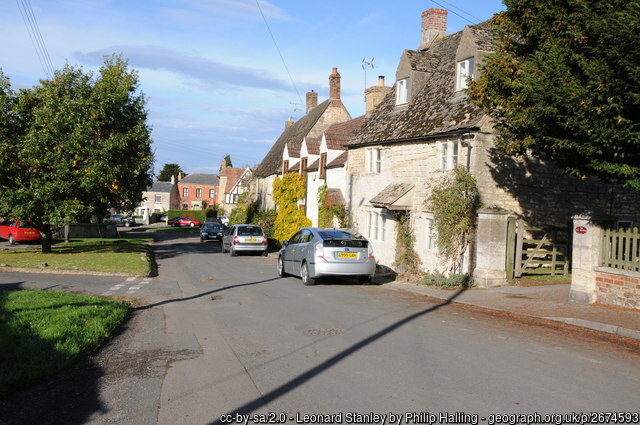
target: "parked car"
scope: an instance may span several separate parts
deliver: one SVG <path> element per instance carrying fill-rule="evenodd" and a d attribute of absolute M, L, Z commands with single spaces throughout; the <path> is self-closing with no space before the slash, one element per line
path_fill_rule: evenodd
<path fill-rule="evenodd" d="M 260 226 L 247 224 L 240 224 L 238 225 L 233 225 L 225 230 L 223 238 L 223 252 L 230 252 L 230 256 L 236 256 L 238 252 L 261 252 L 263 256 L 268 256 L 267 247 L 268 243 L 267 238 Z"/>
<path fill-rule="evenodd" d="M 230 225 L 229 224 L 229 217 L 224 215 L 222 215 L 217 217 L 218 221 L 226 226 Z"/>
<path fill-rule="evenodd" d="M 160 221 L 163 222 L 167 222 L 167 219 L 168 217 L 166 213 L 164 214 L 160 217 Z"/>
<path fill-rule="evenodd" d="M 167 224 L 176 227 L 181 226 L 179 227 L 188 226 L 192 227 L 196 226 L 200 226 L 200 221 L 191 219 L 186 217 L 178 217 L 167 220 Z"/>
<path fill-rule="evenodd" d="M 121 214 L 109 214 L 105 219 L 105 221 L 114 224 L 118 226 L 123 226 L 128 227 L 132 226 L 135 222 L 132 218 L 127 217 Z"/>
<path fill-rule="evenodd" d="M 0 238 L 7 239 L 12 246 L 18 242 L 33 242 L 41 240 L 41 236 L 39 232 L 30 221 L 22 222 L 12 219 L 0 219 Z"/>
<path fill-rule="evenodd" d="M 293 275 L 300 276 L 305 285 L 314 285 L 317 279 L 326 276 L 344 276 L 357 278 L 361 284 L 370 282 L 375 273 L 376 261 L 371 245 L 365 238 L 353 231 L 337 229 L 306 227 L 298 231 L 287 241 L 283 241 L 283 248 L 278 252 L 277 271 L 280 276 Z"/>
<path fill-rule="evenodd" d="M 201 242 L 205 242 L 207 240 L 213 240 L 222 241 L 223 235 L 224 230 L 221 224 L 216 222 L 206 222 L 201 225 L 200 231 L 200 236 Z"/>

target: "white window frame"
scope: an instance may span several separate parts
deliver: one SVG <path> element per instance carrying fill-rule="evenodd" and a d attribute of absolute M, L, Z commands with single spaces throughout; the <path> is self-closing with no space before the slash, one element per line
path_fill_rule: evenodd
<path fill-rule="evenodd" d="M 473 80 L 474 77 L 475 59 L 471 57 L 457 62 L 456 69 L 456 91 L 464 90 L 468 87 L 467 78 L 471 78 Z"/>
<path fill-rule="evenodd" d="M 367 173 L 374 174 L 379 174 L 381 171 L 381 153 L 382 149 L 378 148 L 367 148 L 366 153 Z"/>
<path fill-rule="evenodd" d="M 425 231 L 425 248 L 429 251 L 433 251 L 435 246 L 435 235 L 433 225 L 433 219 L 428 218 L 427 220 L 426 218 Z"/>
<path fill-rule="evenodd" d="M 214 199 L 215 199 L 215 189 L 211 188 L 209 190 L 209 198 Z"/>
<path fill-rule="evenodd" d="M 386 215 L 381 211 L 369 211 L 368 216 L 368 236 L 371 240 L 380 242 L 384 242 L 386 238 Z"/>
<path fill-rule="evenodd" d="M 202 188 L 196 188 L 196 198 L 202 198 Z"/>
<path fill-rule="evenodd" d="M 189 195 L 189 189 L 188 187 L 184 187 L 183 190 L 183 197 L 188 197 Z"/>
<path fill-rule="evenodd" d="M 155 194 L 155 203 L 161 203 L 162 201 L 162 195 L 160 194 Z"/>
<path fill-rule="evenodd" d="M 440 153 L 440 170 L 453 170 L 458 166 L 459 162 L 459 158 L 460 146 L 459 141 L 448 141 L 439 143 Z"/>
<path fill-rule="evenodd" d="M 397 81 L 396 88 L 396 105 L 401 105 L 409 103 L 409 78 L 405 78 Z"/>

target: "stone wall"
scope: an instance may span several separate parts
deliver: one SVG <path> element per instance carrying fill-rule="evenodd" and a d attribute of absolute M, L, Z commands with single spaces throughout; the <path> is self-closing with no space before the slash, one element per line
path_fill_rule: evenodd
<path fill-rule="evenodd" d="M 640 309 L 640 273 L 609 268 L 601 267 L 596 268 L 596 301 L 599 303 L 618 306 L 627 308 Z"/>
<path fill-rule="evenodd" d="M 72 223 L 55 234 L 54 237 L 67 239 L 72 238 L 118 238 L 117 226 L 107 223 Z"/>

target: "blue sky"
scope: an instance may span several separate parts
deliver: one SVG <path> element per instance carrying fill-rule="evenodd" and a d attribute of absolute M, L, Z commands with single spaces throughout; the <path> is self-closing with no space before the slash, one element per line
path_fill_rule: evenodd
<path fill-rule="evenodd" d="M 364 73 L 361 61 L 373 59 L 374 69 L 367 69 L 366 86 L 375 85 L 378 75 L 385 75 L 387 85 L 393 85 L 398 61 L 403 49 L 416 49 L 420 40 L 421 12 L 432 7 L 448 9 L 448 33 L 460 31 L 465 25 L 487 19 L 505 7 L 499 0 L 474 1 L 470 0 L 404 0 L 392 2 L 385 0 L 134 0 L 29 0 L 54 67 L 59 70 L 67 63 L 90 70 L 98 69 L 105 55 L 121 53 L 140 74 L 141 88 L 149 100 L 148 106 L 157 171 L 167 162 L 178 163 L 188 173 L 217 173 L 223 155 L 230 153 L 235 166 L 258 164 L 281 133 L 288 117 L 298 120 L 304 113 L 305 93 L 312 89 L 318 92 L 320 102 L 328 97 L 328 77 L 333 66 L 341 73 L 342 99 L 353 118 L 364 113 Z M 0 8 L 0 66 L 15 87 L 30 87 L 46 76 L 26 28 L 16 1 L 5 1 Z M 258 3 L 275 38 L 295 84 L 294 88 L 262 17 Z"/>

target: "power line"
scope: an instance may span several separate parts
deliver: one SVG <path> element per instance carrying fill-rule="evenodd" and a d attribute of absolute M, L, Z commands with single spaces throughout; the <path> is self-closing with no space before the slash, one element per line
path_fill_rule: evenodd
<path fill-rule="evenodd" d="M 255 0 L 261 15 L 276 48 L 284 66 L 292 84 L 298 97 L 300 102 L 303 103 L 303 101 L 296 85 L 287 66 L 284 58 L 279 48 L 275 38 L 272 32 L 260 5 L 259 0 Z"/>
<path fill-rule="evenodd" d="M 439 0 L 441 1 L 444 3 L 445 3 L 456 9 L 480 22 L 483 20 L 473 15 L 458 7 L 451 3 L 446 0 Z"/>
<path fill-rule="evenodd" d="M 53 75 L 54 69 L 43 38 L 36 20 L 35 15 L 28 0 L 22 0 L 22 4 L 19 0 L 15 0 L 19 9 L 24 23 L 37 55 L 39 61 L 46 75 Z"/>
<path fill-rule="evenodd" d="M 462 19 L 472 24 L 476 24 L 480 22 L 474 22 L 461 15 L 454 11 L 441 4 L 434 0 L 431 0 L 432 2 L 441 7 L 445 9 L 447 9 L 452 13 L 456 15 Z"/>

